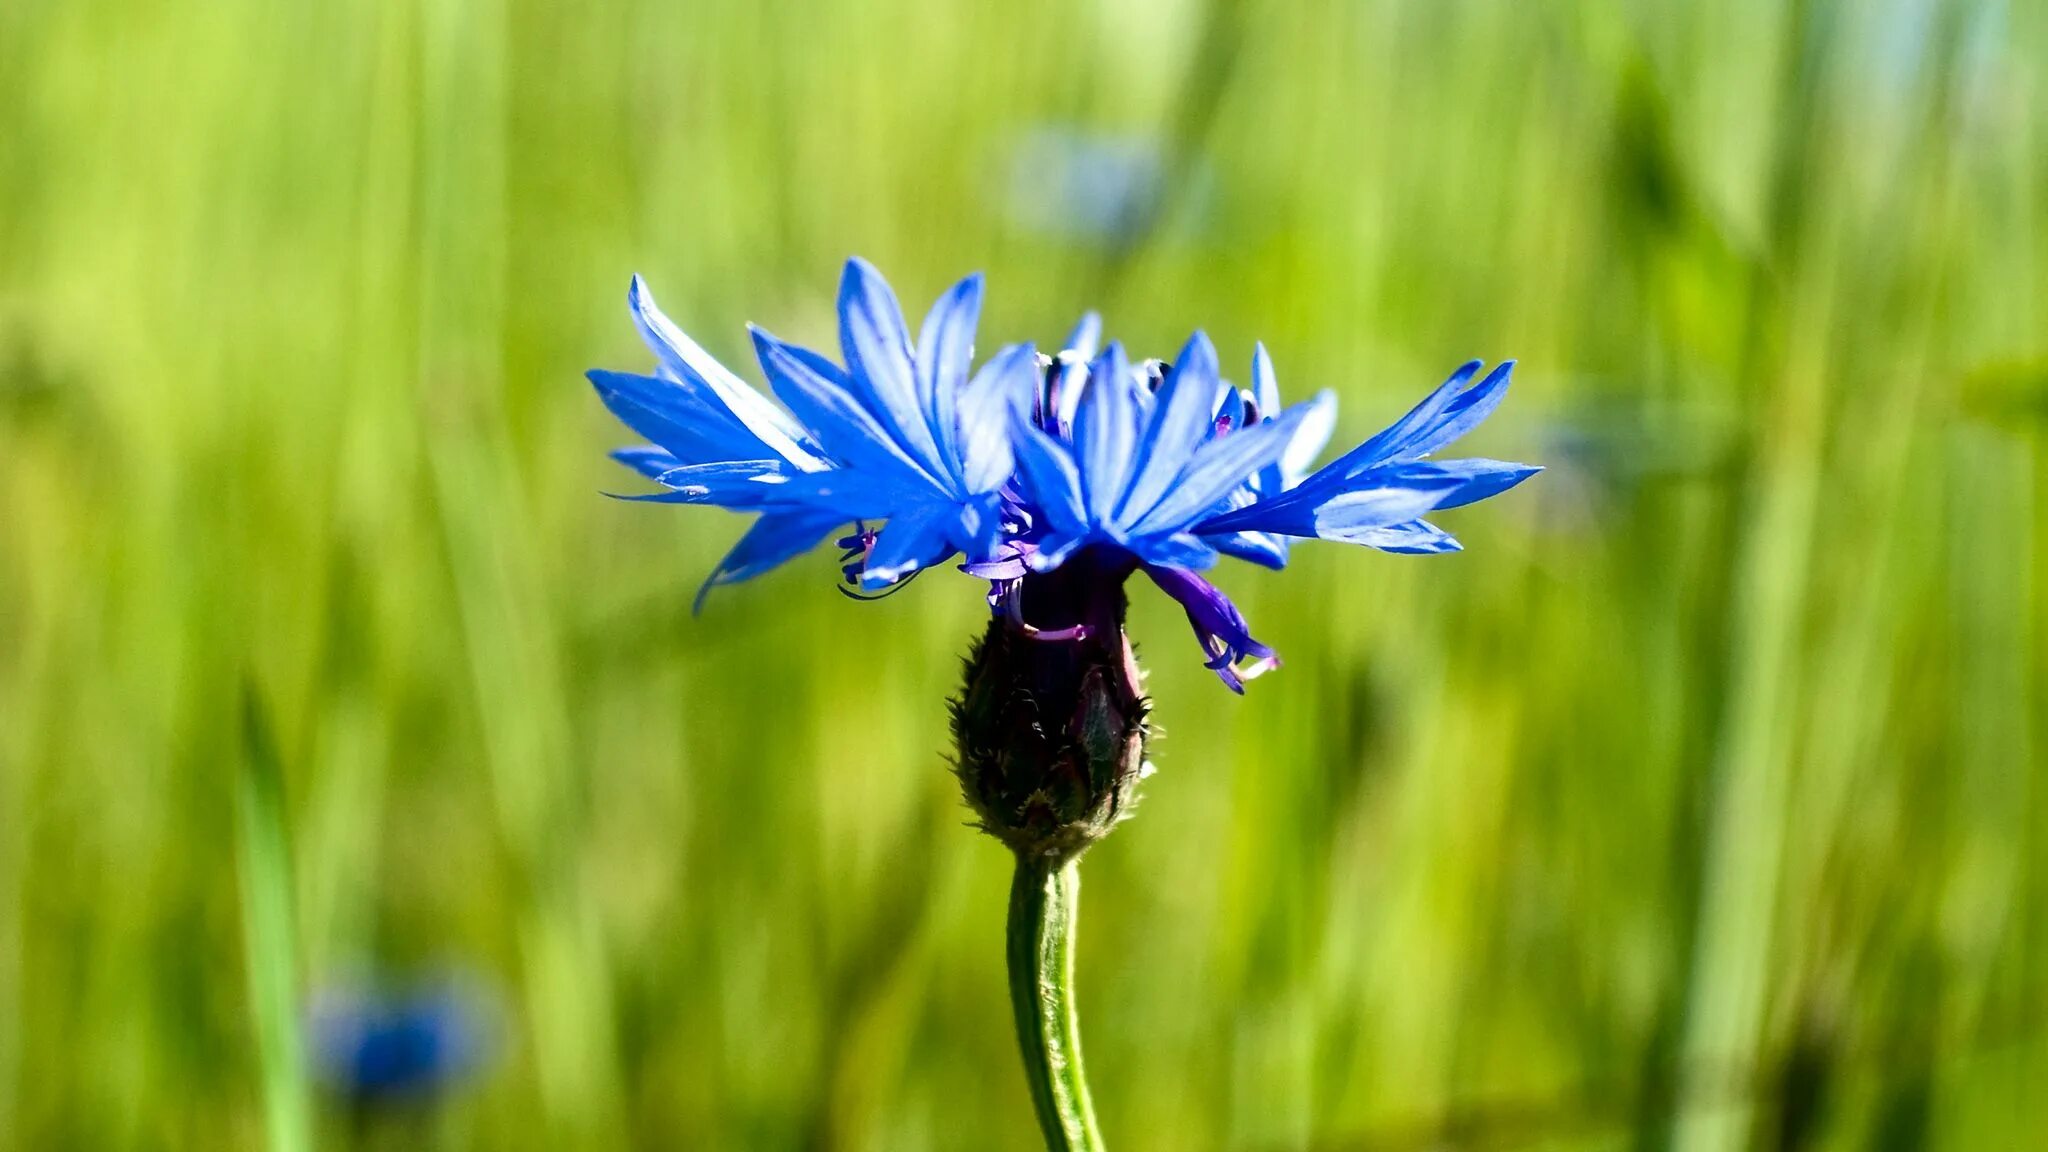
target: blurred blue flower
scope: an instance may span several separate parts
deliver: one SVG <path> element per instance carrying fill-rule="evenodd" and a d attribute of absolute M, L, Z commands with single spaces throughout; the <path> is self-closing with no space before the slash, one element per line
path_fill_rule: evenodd
<path fill-rule="evenodd" d="M 657 445 L 616 454 L 669 490 L 637 499 L 716 504 L 761 515 L 705 586 L 744 579 L 812 547 L 834 528 L 853 521 L 857 532 L 843 540 L 846 580 L 868 592 L 885 591 L 921 570 L 964 552 L 964 570 L 989 582 L 989 604 L 1024 633 L 1052 643 L 1112 625 L 1106 618 L 1039 631 L 1022 608 L 1033 581 L 1065 566 L 1115 595 L 1140 570 L 1184 607 L 1212 668 L 1233 690 L 1278 662 L 1230 600 L 1199 574 L 1225 553 L 1277 568 L 1285 565 L 1291 538 L 1322 538 L 1406 554 L 1453 551 L 1457 541 L 1421 516 L 1499 494 L 1539 469 L 1485 458 L 1431 462 L 1428 457 L 1479 424 L 1502 400 L 1514 364 L 1505 362 L 1474 384 L 1482 363 L 1467 363 L 1398 422 L 1319 469 L 1310 468 L 1334 427 L 1335 399 L 1330 392 L 1282 409 L 1270 358 L 1261 345 L 1254 354 L 1250 389 L 1239 391 L 1221 379 L 1214 347 L 1198 330 L 1173 362 L 1131 362 L 1116 342 L 1099 352 L 1100 319 L 1086 316 L 1058 356 L 1040 357 L 1027 345 L 1009 345 L 967 379 L 982 282 L 971 276 L 938 302 L 913 348 L 889 288 L 867 263 L 852 260 L 841 285 L 840 314 L 846 368 L 754 329 L 758 357 L 786 413 L 730 374 L 660 315 L 637 277 L 630 295 L 634 316 L 662 363 L 657 378 L 591 372 L 608 407 Z"/>
<path fill-rule="evenodd" d="M 1045 236 L 1108 243 L 1130 240 L 1155 226 L 1166 206 L 1170 169 L 1168 154 L 1160 138 L 1143 135 L 1114 135 L 1061 126 L 1042 126 L 1022 135 L 1011 149 L 1001 198 L 1007 217 L 1017 226 Z M 1205 198 L 1212 182 L 1205 167 L 1197 165 L 1171 186 L 1199 202 Z"/>
<path fill-rule="evenodd" d="M 444 1087 L 475 1067 L 484 1055 L 487 1033 L 484 1009 L 476 997 L 450 985 L 397 996 L 355 990 L 326 992 L 313 1006 L 310 1033 L 315 1066 L 322 1079 L 347 1098 L 364 1103 L 424 1097 Z"/>

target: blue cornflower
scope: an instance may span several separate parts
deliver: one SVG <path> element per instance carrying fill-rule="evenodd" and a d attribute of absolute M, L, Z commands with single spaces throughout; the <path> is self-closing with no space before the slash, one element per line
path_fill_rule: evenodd
<path fill-rule="evenodd" d="M 474 996 L 450 985 L 396 997 L 361 991 L 328 991 L 312 1012 L 310 1039 L 316 1067 L 323 1079 L 351 1100 L 366 1103 L 422 1097 L 444 1087 L 475 1067 L 485 1053 L 487 1031 L 481 1006 Z"/>
<path fill-rule="evenodd" d="M 588 374 L 608 408 L 654 444 L 614 454 L 668 490 L 631 499 L 715 505 L 759 514 L 755 524 L 708 577 L 697 601 L 714 586 L 751 578 L 805 552 L 843 524 L 860 525 L 843 543 L 858 557 L 848 576 L 862 588 L 877 591 L 961 552 L 973 561 L 993 558 L 1002 540 L 1000 490 L 1012 474 L 1009 408 L 1026 406 L 1037 382 L 1036 355 L 1029 346 L 1007 347 L 968 377 L 983 288 L 979 274 L 964 279 L 934 305 L 913 346 L 895 296 L 874 268 L 855 258 L 846 264 L 838 304 L 844 365 L 750 327 L 757 357 L 781 408 L 722 366 L 661 313 L 643 281 L 633 279 L 628 301 L 636 324 L 658 361 L 655 377 L 603 371 Z M 867 529 L 867 521 L 886 521 L 880 532 Z"/>
<path fill-rule="evenodd" d="M 1257 347 L 1246 391 L 1224 382 L 1212 343 L 1198 330 L 1173 362 L 1131 362 L 1117 342 L 1099 351 L 1100 319 L 1088 314 L 1056 356 L 1039 357 L 1029 345 L 1009 345 L 968 377 L 983 281 L 972 275 L 938 300 L 913 346 L 893 292 L 867 263 L 848 262 L 838 300 L 845 367 L 753 328 L 758 360 L 785 411 L 722 367 L 662 315 L 637 277 L 628 298 L 639 329 L 660 360 L 656 377 L 591 372 L 606 405 L 655 444 L 615 454 L 668 489 L 636 500 L 715 504 L 760 515 L 703 587 L 746 579 L 809 549 L 845 523 L 857 529 L 842 541 L 847 582 L 872 594 L 960 554 L 965 571 L 989 581 L 989 603 L 1021 635 L 1045 642 L 1071 641 L 1121 628 L 1122 583 L 1139 570 L 1183 606 L 1211 667 L 1231 689 L 1278 663 L 1228 598 L 1200 574 L 1225 554 L 1282 568 L 1292 539 L 1322 538 L 1411 554 L 1456 550 L 1456 540 L 1420 517 L 1502 492 L 1539 469 L 1487 459 L 1432 461 L 1426 458 L 1480 423 L 1502 400 L 1514 363 L 1505 362 L 1474 384 L 1482 363 L 1467 363 L 1398 422 L 1319 469 L 1310 467 L 1334 428 L 1335 398 L 1329 391 L 1282 409 L 1269 354 Z"/>
<path fill-rule="evenodd" d="M 1458 545 L 1422 515 L 1501 493 L 1538 469 L 1499 461 L 1426 459 L 1486 418 L 1505 394 L 1511 361 L 1475 383 L 1481 364 L 1468 363 L 1401 420 L 1320 468 L 1310 467 L 1332 433 L 1336 404 L 1331 392 L 1283 409 L 1269 356 L 1257 348 L 1248 391 L 1225 383 L 1209 338 L 1197 330 L 1174 362 L 1132 362 L 1117 342 L 1100 349 L 1100 318 L 1088 314 L 1057 355 L 1040 357 L 1029 344 L 1006 346 L 969 377 L 983 281 L 972 275 L 938 300 L 913 344 L 894 296 L 873 268 L 856 259 L 847 264 L 838 301 L 843 365 L 752 328 L 755 351 L 780 407 L 721 366 L 663 316 L 637 277 L 628 297 L 637 325 L 659 361 L 655 376 L 591 372 L 604 403 L 654 444 L 615 454 L 665 488 L 640 500 L 719 505 L 758 517 L 700 590 L 752 577 L 810 548 L 847 523 L 842 569 L 849 586 L 877 595 L 954 556 L 987 584 L 992 616 L 966 660 L 960 691 L 951 704 L 955 773 L 979 825 L 1017 854 L 1006 941 L 1010 989 L 1027 1073 L 1049 1147 L 1098 1147 L 1074 1021 L 1071 960 L 1078 857 L 1130 816 L 1147 773 L 1150 704 L 1125 626 L 1127 580 L 1140 571 L 1183 607 L 1212 668 L 1230 689 L 1278 663 L 1235 605 L 1201 574 L 1226 554 L 1281 568 L 1292 540 L 1315 537 L 1402 552 L 1447 552 Z M 339 1048 L 389 1053 L 363 1065 L 404 1081 L 434 1034 L 398 1029 L 389 1045 Z"/>

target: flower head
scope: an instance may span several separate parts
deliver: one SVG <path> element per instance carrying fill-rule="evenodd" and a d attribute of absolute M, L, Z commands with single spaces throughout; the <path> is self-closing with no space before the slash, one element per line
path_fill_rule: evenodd
<path fill-rule="evenodd" d="M 588 375 L 609 409 L 653 444 L 614 454 L 666 489 L 630 499 L 715 505 L 758 514 L 758 520 L 708 578 L 702 590 L 756 576 L 817 545 L 825 536 L 849 522 L 886 521 L 883 532 L 861 532 L 858 583 L 870 590 L 885 588 L 960 551 L 977 560 L 994 555 L 1000 540 L 1000 489 L 1013 470 L 1006 407 L 1026 404 L 1038 374 L 1030 347 L 1007 348 L 968 377 L 982 293 L 980 276 L 966 278 L 935 303 L 913 345 L 895 296 L 873 267 L 855 259 L 846 265 L 838 306 L 844 366 L 753 327 L 753 347 L 780 407 L 721 365 L 661 313 L 643 281 L 633 279 L 628 302 L 641 334 L 658 359 L 654 377 L 596 370 Z"/>
<path fill-rule="evenodd" d="M 1277 664 L 1275 652 L 1252 637 L 1240 611 L 1200 574 L 1226 552 L 1276 568 L 1286 563 L 1290 538 L 1316 538 L 1364 544 L 1390 552 L 1456 551 L 1456 540 L 1419 517 L 1431 510 L 1470 503 L 1505 490 L 1539 470 L 1531 466 L 1481 459 L 1430 462 L 1424 458 L 1476 426 L 1502 399 L 1514 362 L 1505 362 L 1474 385 L 1481 362 L 1469 362 L 1400 421 L 1319 470 L 1308 470 L 1334 426 L 1335 398 L 1328 392 L 1282 410 L 1269 356 L 1261 345 L 1253 358 L 1251 391 L 1238 392 L 1220 379 L 1214 347 L 1198 330 L 1171 366 L 1149 361 L 1134 367 L 1114 342 L 1088 363 L 1067 352 L 1050 364 L 1031 414 L 1015 430 L 1023 505 L 1039 515 L 1012 546 L 1016 567 L 999 575 L 1050 572 L 1084 549 L 1122 559 L 1125 572 L 1141 570 L 1184 607 L 1212 668 L 1232 688 Z M 1002 594 L 1021 595 L 1026 581 L 1017 581 Z"/>
<path fill-rule="evenodd" d="M 1271 360 L 1262 345 L 1253 355 L 1249 390 L 1225 383 L 1209 338 L 1196 331 L 1173 362 L 1132 361 L 1117 342 L 1098 350 L 1100 322 L 1090 313 L 1056 356 L 1038 356 L 1029 345 L 1008 345 L 969 375 L 983 282 L 971 275 L 937 301 L 913 344 L 893 293 L 869 264 L 848 262 L 838 298 L 843 365 L 753 328 L 756 356 L 781 407 L 727 371 L 665 318 L 637 277 L 628 298 L 638 327 L 659 360 L 655 376 L 590 373 L 607 406 L 654 445 L 615 454 L 666 489 L 631 499 L 720 505 L 759 517 L 703 587 L 747 579 L 809 549 L 848 522 L 857 530 L 840 541 L 848 584 L 874 594 L 960 554 L 964 571 L 986 580 L 998 623 L 1027 641 L 1106 644 L 1105 628 L 1121 634 L 1124 581 L 1139 571 L 1183 606 L 1211 667 L 1232 690 L 1278 663 L 1228 598 L 1200 574 L 1227 554 L 1279 569 L 1294 539 L 1320 538 L 1401 553 L 1446 552 L 1459 545 L 1422 516 L 1500 493 L 1539 469 L 1487 459 L 1434 461 L 1427 458 L 1481 422 L 1501 402 L 1514 364 L 1505 362 L 1476 382 L 1482 363 L 1468 362 L 1402 419 L 1319 469 L 1310 467 L 1334 428 L 1335 400 L 1331 392 L 1282 408 Z M 1054 620 L 1036 609 L 1060 571 Z M 1126 663 L 1105 648 L 1100 663 L 1114 674 Z M 1071 588 L 1080 573 L 1095 592 Z"/>

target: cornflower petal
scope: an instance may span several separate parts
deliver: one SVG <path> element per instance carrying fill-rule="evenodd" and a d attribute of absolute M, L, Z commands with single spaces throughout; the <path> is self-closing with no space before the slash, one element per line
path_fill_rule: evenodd
<path fill-rule="evenodd" d="M 774 489 L 773 503 L 838 511 L 841 521 L 887 518 L 903 508 L 933 500 L 929 489 L 905 485 L 855 469 L 840 468 L 821 473 L 797 473 L 790 475 Z"/>
<path fill-rule="evenodd" d="M 1348 487 L 1328 487 L 1312 490 L 1306 485 L 1271 500 L 1263 500 L 1205 519 L 1197 527 L 1200 532 L 1257 531 L 1304 537 L 1322 536 L 1324 529 L 1392 524 L 1411 519 L 1433 509 L 1466 481 L 1432 464 L 1413 464 L 1374 470 L 1360 475 Z"/>
<path fill-rule="evenodd" d="M 1055 362 L 1054 370 L 1048 380 L 1056 384 L 1049 407 L 1055 422 L 1051 429 L 1063 440 L 1071 442 L 1074 437 L 1078 408 L 1088 388 L 1096 357 L 1082 359 L 1076 354 L 1063 353 Z"/>
<path fill-rule="evenodd" d="M 1312 534 L 1322 538 L 1342 539 L 1347 532 L 1384 527 L 1414 519 L 1440 505 L 1449 487 L 1407 486 L 1392 482 L 1389 486 L 1346 492 L 1316 506 L 1312 512 Z"/>
<path fill-rule="evenodd" d="M 783 342 L 759 327 L 749 325 L 758 357 L 777 395 L 814 430 L 824 448 L 849 464 L 908 481 L 918 479 L 935 490 L 941 488 L 937 479 L 906 452 L 856 394 L 850 376 L 814 352 Z"/>
<path fill-rule="evenodd" d="M 1020 477 L 1030 490 L 1036 506 L 1045 513 L 1055 531 L 1068 535 L 1085 535 L 1089 524 L 1088 512 L 1083 500 L 1080 472 L 1067 449 L 1042 430 L 1026 423 L 1015 427 L 1013 440 Z"/>
<path fill-rule="evenodd" d="M 767 571 L 813 548 L 848 520 L 835 511 L 810 509 L 767 512 L 760 516 L 702 584 L 693 601 L 692 612 L 699 612 L 710 591 L 716 586 L 741 582 Z"/>
<path fill-rule="evenodd" d="M 1275 570 L 1284 569 L 1289 553 L 1289 541 L 1286 537 L 1264 532 L 1237 532 L 1220 535 L 1208 535 L 1201 537 L 1222 553 Z"/>
<path fill-rule="evenodd" d="M 937 445 L 920 399 L 908 334 L 896 296 L 877 271 L 866 262 L 855 257 L 846 263 L 838 301 L 842 346 L 847 363 L 849 385 L 893 444 L 936 481 L 949 473 L 940 459 Z"/>
<path fill-rule="evenodd" d="M 1279 460 L 1279 466 L 1284 483 L 1288 485 L 1298 484 L 1311 470 L 1315 458 L 1326 447 L 1334 431 L 1337 407 L 1335 394 L 1326 388 L 1317 394 Z"/>
<path fill-rule="evenodd" d="M 779 455 L 709 395 L 680 381 L 598 370 L 586 374 L 604 404 L 621 421 L 682 460 L 692 462 Z"/>
<path fill-rule="evenodd" d="M 878 590 L 907 577 L 921 569 L 943 561 L 956 550 L 949 541 L 949 531 L 956 530 L 959 517 L 958 509 L 953 505 L 934 502 L 900 514 L 888 521 L 862 569 L 861 586 L 868 590 Z"/>
<path fill-rule="evenodd" d="M 1121 345 L 1112 341 L 1092 366 L 1076 415 L 1074 433 L 1082 464 L 1082 488 L 1089 516 L 1098 526 L 1109 527 L 1121 500 L 1137 438 L 1136 405 L 1133 393 L 1137 386 Z"/>
<path fill-rule="evenodd" d="M 774 453 L 804 470 L 818 470 L 827 464 L 805 444 L 802 429 L 792 419 L 703 350 L 661 312 L 643 279 L 635 274 L 629 287 L 629 309 L 643 339 L 655 352 L 663 365 L 682 379 L 711 391 L 725 412 Z"/>
<path fill-rule="evenodd" d="M 999 561 L 1007 557 L 1011 551 L 1004 546 L 1003 500 L 998 493 L 984 493 L 979 498 L 958 504 L 955 528 L 951 536 L 952 541 L 965 555 L 967 564 L 986 564 Z"/>
<path fill-rule="evenodd" d="M 1128 488 L 1115 513 L 1122 519 L 1132 522 L 1157 505 L 1212 430 L 1212 414 L 1222 387 L 1214 348 L 1205 334 L 1198 331 L 1191 336 L 1162 384 L 1149 423 L 1139 439 Z"/>
<path fill-rule="evenodd" d="M 682 466 L 682 462 L 665 449 L 650 445 L 616 450 L 610 453 L 611 458 L 632 468 L 652 480 L 670 470 Z"/>
<path fill-rule="evenodd" d="M 1321 470 L 1318 474 L 1344 475 L 1385 464 L 1421 459 L 1460 437 L 1485 419 L 1503 401 L 1516 361 L 1502 361 L 1477 386 L 1465 387 L 1484 363 L 1474 359 L 1466 363 L 1418 405 L 1393 424 Z M 1315 482 L 1313 476 L 1303 483 Z"/>
<path fill-rule="evenodd" d="M 1067 336 L 1062 346 L 1064 350 L 1072 352 L 1085 362 L 1095 359 L 1100 338 L 1102 324 L 1100 315 L 1092 310 L 1083 314 Z"/>
<path fill-rule="evenodd" d="M 1217 550 L 1199 537 L 1184 532 L 1166 536 L 1152 537 L 1132 541 L 1129 548 L 1146 565 L 1198 570 L 1213 567 L 1219 558 Z"/>
<path fill-rule="evenodd" d="M 1392 460 L 1418 459 L 1429 455 L 1458 439 L 1485 420 L 1502 403 L 1517 361 L 1507 359 L 1496 366 L 1477 384 L 1457 395 L 1436 418 L 1393 449 L 1388 458 Z"/>
<path fill-rule="evenodd" d="M 1366 466 L 1390 460 L 1403 444 L 1416 440 L 1434 424 L 1483 366 L 1483 361 L 1475 359 L 1462 364 L 1447 379 L 1400 419 L 1327 466 L 1323 471 L 1342 471 L 1355 466 Z"/>
<path fill-rule="evenodd" d="M 733 508 L 755 507 L 772 500 L 777 490 L 792 474 L 790 466 L 779 460 L 754 460 L 675 466 L 651 477 L 669 489 L 659 493 L 614 495 L 618 499 L 643 502 L 689 504 L 710 504 Z"/>
<path fill-rule="evenodd" d="M 957 403 L 957 441 L 961 464 L 961 480 L 969 493 L 993 492 L 1009 479 L 1016 467 L 1011 431 L 1013 424 L 1026 419 L 1039 376 L 1035 349 L 1028 344 L 1008 346 L 987 362 L 961 391 Z"/>
<path fill-rule="evenodd" d="M 916 353 L 917 384 L 925 422 L 934 433 L 940 462 L 956 480 L 963 478 L 964 455 L 958 438 L 960 393 L 968 377 L 983 295 L 983 277 L 979 274 L 968 276 L 935 303 L 921 328 Z"/>
<path fill-rule="evenodd" d="M 1254 348 L 1251 377 L 1251 390 L 1260 413 L 1268 415 L 1281 411 L 1281 402 L 1270 354 L 1262 342 L 1256 342 Z"/>
<path fill-rule="evenodd" d="M 1461 551 L 1462 547 L 1454 537 L 1425 520 L 1414 520 L 1399 524 L 1350 530 L 1328 537 L 1343 542 L 1361 544 L 1383 551 L 1401 554 L 1434 554 Z"/>
<path fill-rule="evenodd" d="M 1480 458 L 1433 462 L 1446 474 L 1463 478 L 1463 482 L 1439 504 L 1438 508 L 1452 508 L 1474 503 L 1505 491 L 1543 470 L 1537 466 Z"/>
<path fill-rule="evenodd" d="M 1315 401 L 1288 410 L 1275 420 L 1215 438 L 1198 450 L 1160 503 L 1146 513 L 1131 529 L 1136 534 L 1146 535 L 1181 529 L 1225 499 L 1248 475 L 1277 459 Z"/>

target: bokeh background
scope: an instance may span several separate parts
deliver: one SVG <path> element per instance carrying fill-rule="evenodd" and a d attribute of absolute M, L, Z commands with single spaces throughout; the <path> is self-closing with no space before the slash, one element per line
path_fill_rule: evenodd
<path fill-rule="evenodd" d="M 696 583 L 741 529 L 732 517 L 604 500 L 636 483 L 602 454 L 628 441 L 579 377 L 588 366 L 645 369 L 622 299 L 639 270 L 682 324 L 749 376 L 743 321 L 829 348 L 839 261 L 873 258 L 916 311 L 967 270 L 991 276 L 983 343 L 1056 339 L 1086 305 L 1152 355 L 1205 326 L 1239 378 L 1262 337 L 1290 395 L 1332 386 L 1353 439 L 1387 422 L 1467 356 L 1522 358 L 1514 393 L 1469 448 L 1551 468 L 1508 497 L 1444 517 L 1469 551 L 1430 559 L 1312 545 L 1281 575 L 1238 566 L 1220 578 L 1288 664 L 1237 700 L 1201 669 L 1177 610 L 1142 588 L 1134 616 L 1164 732 L 1141 815 L 1087 859 L 1079 989 L 1102 1124 L 1118 1149 L 2013 1149 L 2048 1147 L 2048 624 L 2048 5 L 2012 0 L 1493 3 L 1066 0 L 1019 4 L 404 0 L 351 4 L 12 0 L 0 5 L 0 1148 L 1020 1149 L 1035 1145 L 1002 990 L 1005 853 L 968 829 L 944 760 L 946 699 L 982 609 L 973 581 L 940 572 L 875 605 L 842 600 L 822 554 L 687 610 Z M 317 1004 L 452 985 L 468 1007 L 462 1068 L 405 1101 L 354 1099 L 328 1068 Z"/>

